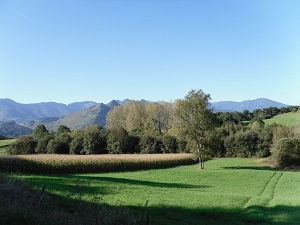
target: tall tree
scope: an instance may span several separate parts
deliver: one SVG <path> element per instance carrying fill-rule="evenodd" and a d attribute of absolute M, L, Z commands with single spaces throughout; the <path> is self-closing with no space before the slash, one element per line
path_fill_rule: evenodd
<path fill-rule="evenodd" d="M 48 135 L 49 132 L 48 131 L 44 125 L 42 124 L 37 125 L 35 128 L 34 128 L 32 136 L 35 140 L 39 140 L 40 139 L 44 136 Z"/>
<path fill-rule="evenodd" d="M 197 154 L 199 161 L 200 169 L 204 169 L 204 152 L 210 145 L 209 141 L 215 129 L 216 125 L 216 120 L 214 115 L 210 108 L 209 100 L 211 100 L 210 95 L 205 93 L 201 90 L 191 90 L 185 97 L 185 98 L 176 102 L 175 114 L 177 119 L 178 127 L 179 132 L 188 140 L 193 142 L 197 147 Z"/>

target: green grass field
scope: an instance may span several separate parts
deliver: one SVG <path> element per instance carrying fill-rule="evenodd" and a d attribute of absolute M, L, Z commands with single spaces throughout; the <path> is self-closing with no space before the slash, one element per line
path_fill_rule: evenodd
<path fill-rule="evenodd" d="M 222 225 L 226 224 L 235 225 L 245 224 L 275 225 L 300 224 L 300 173 L 277 170 L 263 166 L 251 159 L 216 159 L 206 162 L 205 170 L 200 171 L 197 165 L 181 166 L 165 169 L 146 170 L 142 171 L 86 174 L 52 175 L 17 175 L 38 189 L 46 184 L 48 193 L 55 196 L 59 202 L 66 204 L 79 196 L 86 201 L 95 201 L 95 196 L 100 197 L 101 201 L 112 206 L 123 205 L 128 207 L 138 214 L 143 214 L 145 202 L 149 200 L 146 212 L 152 219 L 152 224 L 197 224 Z"/>
<path fill-rule="evenodd" d="M 276 123 L 286 125 L 291 127 L 294 126 L 300 125 L 300 111 L 296 112 L 287 113 L 279 115 L 278 115 L 270 119 L 264 120 L 265 124 L 268 125 L 274 123 Z"/>
<path fill-rule="evenodd" d="M 0 140 L 0 155 L 6 154 L 5 153 L 6 151 L 12 143 L 16 141 L 16 139 L 9 139 L 7 140 Z"/>

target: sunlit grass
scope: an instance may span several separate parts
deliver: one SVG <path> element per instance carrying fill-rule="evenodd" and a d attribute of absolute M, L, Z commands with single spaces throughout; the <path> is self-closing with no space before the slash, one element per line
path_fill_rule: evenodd
<path fill-rule="evenodd" d="M 300 224 L 300 198 L 300 173 L 275 170 L 271 168 L 261 166 L 255 161 L 251 159 L 216 159 L 206 162 L 205 170 L 200 171 L 197 165 L 180 166 L 173 168 L 126 172 L 62 175 L 22 175 L 23 179 L 37 187 L 47 184 L 48 192 L 62 199 L 71 198 L 76 192 L 76 186 L 81 183 L 83 198 L 90 201 L 94 195 L 101 196 L 102 200 L 111 206 L 124 205 L 133 208 L 137 211 L 143 211 L 145 202 L 149 199 L 148 213 L 152 218 L 153 224 L 274 224 Z"/>
<path fill-rule="evenodd" d="M 270 119 L 268 119 L 264 120 L 265 124 L 268 125 L 274 123 L 276 123 L 289 126 L 291 127 L 293 126 L 300 125 L 300 111 L 296 112 L 287 113 L 279 115 L 278 115 Z"/>
<path fill-rule="evenodd" d="M 7 140 L 0 140 L 0 155 L 3 154 L 5 154 L 8 149 L 10 145 L 16 141 L 16 139 L 9 139 Z"/>

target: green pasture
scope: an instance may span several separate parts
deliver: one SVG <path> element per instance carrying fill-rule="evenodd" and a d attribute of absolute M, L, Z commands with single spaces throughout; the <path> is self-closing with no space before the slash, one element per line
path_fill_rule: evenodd
<path fill-rule="evenodd" d="M 268 119 L 264 120 L 265 124 L 268 125 L 274 123 L 276 123 L 289 126 L 290 127 L 298 125 L 300 125 L 300 111 L 296 112 L 292 112 L 279 115 L 276 116 L 270 119 Z"/>
<path fill-rule="evenodd" d="M 137 215 L 146 214 L 150 216 L 153 224 L 197 224 L 222 225 L 226 224 L 235 225 L 251 224 L 270 225 L 292 225 L 300 224 L 300 173 L 273 169 L 262 165 L 252 159 L 230 159 L 214 159 L 207 162 L 205 170 L 199 170 L 197 165 L 179 166 L 174 168 L 124 172 L 85 174 L 51 175 L 17 175 L 22 179 L 37 189 L 41 189 L 43 185 L 47 185 L 47 193 L 53 195 L 60 203 L 68 207 L 76 200 L 87 201 L 95 203 L 106 203 L 112 207 L 122 205 L 132 209 Z M 145 201 L 149 202 L 145 209 Z"/>
<path fill-rule="evenodd" d="M 3 154 L 5 154 L 6 150 L 8 149 L 10 145 L 16 141 L 16 139 L 10 139 L 6 140 L 0 140 L 0 155 Z"/>

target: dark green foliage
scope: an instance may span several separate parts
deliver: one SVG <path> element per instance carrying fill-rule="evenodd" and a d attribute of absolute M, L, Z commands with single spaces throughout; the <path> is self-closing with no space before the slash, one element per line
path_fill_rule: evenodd
<path fill-rule="evenodd" d="M 261 143 L 258 133 L 252 130 L 247 130 L 247 131 L 229 135 L 229 136 L 225 138 L 224 143 L 224 145 L 226 149 L 226 156 L 231 157 L 250 157 L 254 156 L 257 152 L 259 148 L 259 144 Z M 263 150 L 265 149 L 260 149 Z"/>
<path fill-rule="evenodd" d="M 7 137 L 0 134 L 0 140 L 6 140 L 7 138 Z"/>
<path fill-rule="evenodd" d="M 236 140 L 237 149 L 237 153 L 239 157 L 251 157 L 255 155 L 258 149 L 258 144 L 259 140 L 258 133 L 257 133 L 254 131 L 250 130 L 237 135 Z"/>
<path fill-rule="evenodd" d="M 179 139 L 178 142 L 178 152 L 183 153 L 188 153 L 188 151 L 186 147 L 187 147 L 187 141 Z"/>
<path fill-rule="evenodd" d="M 58 136 L 63 133 L 69 133 L 71 131 L 70 128 L 64 125 L 60 125 L 57 130 L 56 133 L 57 137 Z"/>
<path fill-rule="evenodd" d="M 83 142 L 82 147 L 83 145 L 83 151 L 82 149 L 81 153 L 86 154 L 102 154 L 107 153 L 106 148 L 107 144 L 106 139 L 106 134 L 102 127 L 101 127 L 97 125 L 91 125 L 84 130 L 83 138 Z M 80 141 L 80 137 L 79 139 L 76 141 Z"/>
<path fill-rule="evenodd" d="M 138 136 L 131 136 L 130 134 L 129 139 L 129 146 L 130 146 L 128 150 L 128 153 L 132 153 L 131 154 L 135 153 L 139 153 L 140 151 L 139 145 L 140 139 L 140 137 Z"/>
<path fill-rule="evenodd" d="M 52 139 L 48 142 L 47 149 L 47 153 L 50 154 L 69 154 L 70 150 L 69 143 L 70 145 L 71 139 L 70 135 L 69 135 L 65 133 L 61 133 L 61 134 L 57 136 L 53 139 Z"/>
<path fill-rule="evenodd" d="M 300 139 L 298 138 L 284 138 L 278 142 L 276 149 L 276 159 L 280 167 L 300 167 Z"/>
<path fill-rule="evenodd" d="M 163 153 L 176 153 L 178 149 L 178 143 L 176 138 L 172 136 L 168 135 L 164 135 L 161 139 L 162 143 L 162 149 Z"/>
<path fill-rule="evenodd" d="M 255 117 L 252 119 L 251 118 L 250 125 L 253 126 L 254 126 L 255 124 L 256 128 L 260 129 L 264 128 L 265 124 L 263 120 L 261 118 Z"/>
<path fill-rule="evenodd" d="M 281 107 L 283 108 L 272 107 L 261 109 L 257 109 L 252 112 L 247 111 L 249 110 L 245 110 L 242 112 L 220 112 L 216 113 L 217 118 L 219 119 L 222 124 L 225 123 L 229 123 L 231 122 L 236 123 L 240 123 L 244 121 L 250 121 L 254 118 L 258 118 L 262 120 L 265 119 L 269 119 L 280 114 L 292 112 L 297 112 L 299 108 L 298 106 L 290 106 L 288 107 Z"/>
<path fill-rule="evenodd" d="M 53 139 L 52 135 L 48 135 L 50 134 L 46 135 L 43 135 L 45 136 L 39 138 L 37 144 L 36 149 L 35 147 L 35 152 L 39 154 L 43 154 L 47 153 L 47 146 L 50 140 Z"/>
<path fill-rule="evenodd" d="M 127 131 L 122 127 L 114 129 L 113 129 L 109 131 L 107 138 L 107 149 L 109 153 L 114 154 L 128 153 L 132 150 L 130 150 L 131 146 L 132 148 L 130 138 Z"/>
<path fill-rule="evenodd" d="M 161 149 L 162 143 L 159 139 L 154 136 L 149 135 L 145 135 L 140 138 L 139 146 L 140 148 L 140 152 L 144 154 L 155 153 L 161 153 Z"/>
<path fill-rule="evenodd" d="M 73 139 L 70 144 L 70 154 L 84 154 L 84 150 L 83 152 L 84 146 L 83 147 L 84 139 L 84 134 L 85 133 L 81 132 L 77 134 Z"/>
<path fill-rule="evenodd" d="M 45 136 L 49 134 L 48 130 L 46 128 L 43 124 L 39 124 L 41 125 L 36 126 L 33 131 L 32 136 L 35 140 L 38 140 Z"/>
<path fill-rule="evenodd" d="M 17 141 L 10 145 L 9 150 L 8 149 L 9 154 L 15 155 L 20 154 L 34 154 L 35 152 L 34 150 L 37 143 L 32 137 L 28 136 L 21 136 L 20 138 L 16 140 Z"/>

